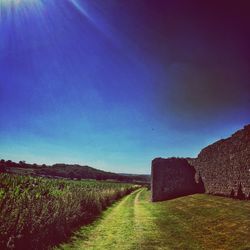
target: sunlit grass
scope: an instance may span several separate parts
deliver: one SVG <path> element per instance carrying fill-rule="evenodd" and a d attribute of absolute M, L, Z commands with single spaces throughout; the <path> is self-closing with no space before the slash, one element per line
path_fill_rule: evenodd
<path fill-rule="evenodd" d="M 70 243 L 60 246 L 60 249 L 118 249 L 122 250 L 127 249 L 211 249 L 250 249 L 250 220 L 249 216 L 250 212 L 250 203 L 246 201 L 232 200 L 232 199 L 201 194 L 184 197 L 168 201 L 154 203 L 150 202 L 150 192 L 143 189 L 134 192 L 107 210 L 100 219 L 90 226 L 84 227 L 75 236 Z"/>

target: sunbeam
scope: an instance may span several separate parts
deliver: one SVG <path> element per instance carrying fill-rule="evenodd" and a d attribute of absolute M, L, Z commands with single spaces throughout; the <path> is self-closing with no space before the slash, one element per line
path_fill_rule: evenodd
<path fill-rule="evenodd" d="M 87 18 L 92 21 L 92 20 L 89 15 L 87 11 L 86 12 L 86 7 L 85 9 L 82 5 L 81 6 L 77 0 L 69 0 L 81 14 L 82 14 Z"/>
<path fill-rule="evenodd" d="M 113 29 L 110 24 L 108 24 L 106 19 L 103 17 L 103 13 L 100 13 L 100 10 L 96 9 L 93 4 L 88 6 L 83 1 L 75 0 L 69 0 L 72 4 L 77 10 L 77 11 L 81 13 L 81 15 L 85 18 L 100 32 L 107 38 L 111 41 L 112 41 L 113 45 L 118 46 L 118 41 L 117 37 L 114 36 L 114 32 Z"/>
<path fill-rule="evenodd" d="M 22 6 L 26 5 L 27 7 L 29 5 L 33 6 L 34 4 L 38 4 L 42 1 L 38 0 L 0 0 L 0 7 L 9 7 L 13 8 L 13 7 L 17 8 L 18 6 Z"/>
<path fill-rule="evenodd" d="M 43 5 L 43 1 L 41 0 L 0 0 L 0 20 L 2 21 L 5 17 L 10 18 L 14 18 L 14 15 L 18 20 L 16 21 L 20 21 L 20 19 L 19 18 L 26 16 L 32 15 L 36 15 L 39 16 L 39 14 L 41 11 Z"/>

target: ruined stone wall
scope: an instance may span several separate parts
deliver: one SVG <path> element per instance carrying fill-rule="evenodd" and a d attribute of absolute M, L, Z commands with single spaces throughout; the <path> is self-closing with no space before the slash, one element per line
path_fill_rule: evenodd
<path fill-rule="evenodd" d="M 213 144 L 208 146 L 201 151 L 197 158 L 178 159 L 174 158 L 165 159 L 157 158 L 152 162 L 152 201 L 164 200 L 187 194 L 204 191 L 207 193 L 228 196 L 238 196 L 238 198 L 250 198 L 250 124 L 235 133 L 229 138 L 218 141 Z M 199 183 L 197 188 L 193 182 L 194 176 Z"/>
<path fill-rule="evenodd" d="M 152 187 L 151 185 L 152 191 L 152 201 L 159 201 L 164 200 L 195 193 L 199 192 L 201 189 L 200 185 L 196 182 L 195 177 L 196 172 L 194 168 L 190 165 L 186 159 L 174 158 L 165 159 L 161 158 L 157 158 L 152 161 Z"/>
<path fill-rule="evenodd" d="M 206 192 L 208 193 L 215 194 L 230 196 L 232 194 L 237 195 L 239 189 L 241 189 L 245 196 L 249 196 L 250 190 L 250 125 L 244 127 L 244 129 L 240 130 L 235 133 L 229 138 L 218 141 L 211 145 L 203 149 L 199 154 L 197 158 L 193 159 L 188 159 L 189 163 L 194 166 L 197 172 L 199 172 L 204 183 Z"/>

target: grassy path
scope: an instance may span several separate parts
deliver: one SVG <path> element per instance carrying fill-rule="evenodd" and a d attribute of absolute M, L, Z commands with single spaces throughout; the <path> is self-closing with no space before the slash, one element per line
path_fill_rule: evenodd
<path fill-rule="evenodd" d="M 59 249 L 78 249 L 99 250 L 120 249 L 118 250 L 136 249 L 194 249 L 250 249 L 250 202 L 239 201 L 226 198 L 204 195 L 198 195 L 188 196 L 168 201 L 155 203 L 151 203 L 149 199 L 151 193 L 145 189 L 140 189 L 127 196 L 104 212 L 103 216 L 90 226 L 83 227 L 72 239 L 71 243 L 65 244 L 59 247 Z"/>

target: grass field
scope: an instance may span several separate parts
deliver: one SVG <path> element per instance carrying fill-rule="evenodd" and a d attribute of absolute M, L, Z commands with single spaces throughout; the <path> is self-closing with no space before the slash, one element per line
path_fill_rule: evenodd
<path fill-rule="evenodd" d="M 155 203 L 150 203 L 150 192 L 145 189 L 139 189 L 127 196 L 104 212 L 101 218 L 91 225 L 84 227 L 72 238 L 70 243 L 62 245 L 57 249 L 91 249 L 95 250 L 116 249 L 122 250 L 127 249 L 223 249 L 250 249 L 250 202 L 246 201 L 233 200 L 228 198 L 199 194 L 178 198 L 173 200 Z"/>

